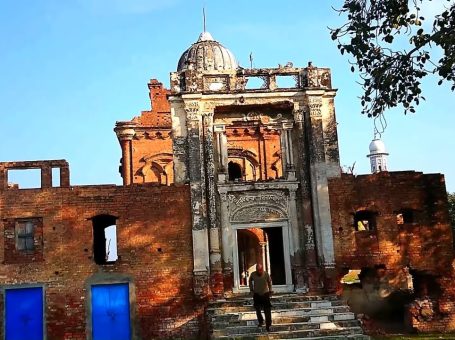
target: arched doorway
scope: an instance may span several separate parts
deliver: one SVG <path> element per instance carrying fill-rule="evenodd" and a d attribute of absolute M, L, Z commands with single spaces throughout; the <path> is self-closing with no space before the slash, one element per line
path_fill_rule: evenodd
<path fill-rule="evenodd" d="M 237 163 L 230 161 L 228 164 L 228 169 L 229 181 L 234 181 L 238 179 L 242 179 L 242 170 L 241 166 Z"/>
<path fill-rule="evenodd" d="M 289 242 L 284 236 L 287 232 L 287 228 L 276 226 L 260 226 L 249 228 L 240 228 L 236 229 L 236 240 L 237 246 L 235 260 L 237 289 L 241 290 L 247 288 L 249 275 L 256 270 L 256 264 L 261 263 L 265 269 L 270 275 L 274 286 L 288 286 L 291 282 L 289 257 L 284 254 L 289 254 Z"/>

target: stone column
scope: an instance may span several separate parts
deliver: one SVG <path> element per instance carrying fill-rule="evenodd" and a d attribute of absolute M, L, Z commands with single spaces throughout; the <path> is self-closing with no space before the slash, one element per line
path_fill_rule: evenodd
<path fill-rule="evenodd" d="M 199 103 L 196 101 L 185 103 L 186 118 L 188 135 L 188 172 L 190 184 L 192 217 L 193 263 L 194 261 L 193 276 L 194 280 L 193 287 L 196 297 L 203 299 L 207 297 L 210 293 L 209 278 L 209 242 L 207 212 L 207 201 L 205 195 L 206 185 L 205 187 L 204 151 L 202 140 L 203 129 L 202 124 L 202 116 L 199 109 Z"/>
<path fill-rule="evenodd" d="M 262 264 L 265 271 L 267 268 L 267 263 L 266 256 L 267 258 L 266 248 L 267 242 L 259 242 L 259 244 L 261 248 L 261 256 Z"/>
<path fill-rule="evenodd" d="M 114 130 L 116 133 L 120 143 L 122 151 L 122 169 L 123 185 L 128 185 L 132 184 L 133 180 L 132 161 L 132 140 L 135 134 L 135 129 L 136 124 L 129 122 L 117 122 Z"/>
<path fill-rule="evenodd" d="M 281 146 L 280 144 L 281 150 L 282 172 L 284 178 L 288 178 L 287 177 L 288 161 L 289 162 L 287 154 L 288 153 L 287 148 L 288 150 L 287 143 L 287 135 L 286 131 L 282 128 L 280 138 Z"/>
<path fill-rule="evenodd" d="M 214 133 L 213 122 L 213 111 L 203 113 L 203 122 L 204 134 L 203 132 L 204 141 L 203 145 L 204 147 L 206 190 L 206 198 L 208 213 L 209 245 L 210 279 L 211 293 L 216 296 L 222 296 L 224 292 L 220 244 L 220 235 L 216 215 L 215 169 L 214 144 L 213 137 Z M 216 139 L 214 143 L 218 143 Z"/>
<path fill-rule="evenodd" d="M 313 213 L 315 229 L 316 245 L 320 265 L 325 268 L 333 268 L 335 263 L 333 239 L 328 188 L 327 167 L 325 156 L 325 149 L 322 110 L 322 95 L 324 94 L 319 92 L 308 96 L 308 111 L 307 124 L 309 139 L 310 170 L 311 182 L 311 191 L 313 207 Z"/>
<path fill-rule="evenodd" d="M 222 251 L 223 276 L 224 278 L 224 288 L 226 292 L 232 292 L 233 287 L 234 283 L 233 266 L 234 233 L 230 225 L 229 216 L 229 209 L 228 205 L 227 192 L 220 190 L 220 225 L 221 229 Z"/>
<path fill-rule="evenodd" d="M 216 139 L 216 145 L 217 163 L 218 167 L 217 170 L 218 178 L 218 182 L 225 182 L 226 178 L 228 163 L 227 140 L 225 133 L 225 125 L 217 125 L 213 127 Z"/>
<path fill-rule="evenodd" d="M 292 134 L 293 122 L 283 122 L 283 126 L 282 124 L 284 135 L 286 155 L 286 178 L 289 180 L 295 180 L 296 178 L 295 174 L 295 170 L 292 140 Z"/>

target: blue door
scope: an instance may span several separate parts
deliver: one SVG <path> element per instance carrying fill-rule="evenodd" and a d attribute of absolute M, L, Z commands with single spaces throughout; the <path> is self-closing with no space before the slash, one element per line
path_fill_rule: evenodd
<path fill-rule="evenodd" d="M 95 285 L 91 287 L 92 321 L 92 328 L 93 340 L 131 340 L 130 320 L 129 287 L 127 283 L 123 284 L 117 284 Z"/>
<path fill-rule="evenodd" d="M 35 288 L 5 289 L 5 340 L 43 340 L 43 332 L 44 328 L 43 315 L 43 290 L 40 286 Z"/>

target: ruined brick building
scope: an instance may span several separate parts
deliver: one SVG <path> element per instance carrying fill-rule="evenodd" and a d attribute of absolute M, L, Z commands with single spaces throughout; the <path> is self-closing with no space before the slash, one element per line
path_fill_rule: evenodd
<path fill-rule="evenodd" d="M 373 142 L 370 156 L 373 174 L 358 176 L 342 173 L 340 166 L 334 100 L 336 91 L 332 86 L 330 69 L 310 65 L 301 69 L 290 64 L 276 68 L 250 69 L 239 67 L 233 54 L 204 31 L 197 41 L 184 52 L 171 76 L 170 90 L 153 78 L 149 84 L 151 108 L 129 121 L 116 123 L 115 129 L 122 151 L 120 171 L 124 186 L 98 185 L 70 186 L 68 164 L 64 161 L 33 161 L 0 163 L 0 249 L 3 316 L 1 329 L 6 339 L 14 339 L 19 318 L 14 307 L 24 301 L 34 301 L 32 324 L 49 339 L 101 339 L 106 325 L 120 339 L 181 338 L 204 338 L 209 332 L 204 312 L 209 300 L 237 295 L 247 291 L 247 278 L 259 261 L 270 271 L 276 292 L 310 294 L 341 292 L 341 278 L 351 269 L 363 270 L 360 276 L 366 286 L 373 281 L 374 291 L 409 291 L 409 300 L 403 311 L 406 324 L 421 330 L 447 330 L 455 328 L 454 289 L 449 286 L 453 276 L 453 250 L 443 175 L 409 171 L 389 173 L 380 141 Z M 21 189 L 8 182 L 8 169 L 41 169 L 42 186 L 38 189 Z M 52 187 L 52 168 L 60 168 L 60 187 Z"/>

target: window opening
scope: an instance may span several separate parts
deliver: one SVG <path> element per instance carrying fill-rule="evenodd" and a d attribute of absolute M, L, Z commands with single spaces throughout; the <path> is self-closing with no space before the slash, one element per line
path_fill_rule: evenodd
<path fill-rule="evenodd" d="M 400 225 L 404 224 L 413 223 L 415 222 L 415 215 L 413 210 L 411 209 L 404 209 L 397 213 L 397 224 Z"/>
<path fill-rule="evenodd" d="M 365 211 L 360 211 L 354 214 L 354 227 L 356 231 L 371 231 L 376 229 L 376 213 L 371 211 L 369 211 L 363 210 Z"/>
<path fill-rule="evenodd" d="M 260 77 L 257 77 L 254 76 L 250 77 L 246 77 L 246 81 L 245 88 L 247 90 L 261 89 L 266 88 L 264 79 Z"/>
<path fill-rule="evenodd" d="M 12 184 L 17 185 L 17 188 L 22 189 L 28 189 L 41 188 L 41 169 L 9 169 L 7 172 L 8 179 L 8 183 Z"/>
<path fill-rule="evenodd" d="M 16 239 L 16 249 L 22 251 L 33 251 L 35 247 L 34 246 L 34 238 L 35 230 L 36 226 L 34 222 L 29 220 L 24 221 L 20 221 L 16 223 L 15 233 Z"/>
<path fill-rule="evenodd" d="M 94 259 L 95 263 L 100 264 L 114 263 L 118 259 L 117 250 L 116 217 L 109 215 L 99 215 L 92 218 L 93 228 L 93 251 Z"/>
<path fill-rule="evenodd" d="M 237 163 L 231 161 L 231 162 L 228 163 L 228 169 L 229 181 L 237 181 L 241 179 L 242 177 L 242 171 L 241 166 Z"/>
<path fill-rule="evenodd" d="M 276 75 L 276 80 L 277 88 L 296 88 L 297 86 L 297 82 L 295 76 L 291 75 L 278 75 L 277 77 Z"/>
<path fill-rule="evenodd" d="M 60 173 L 61 169 L 59 168 L 52 168 L 52 187 L 60 187 Z"/>

